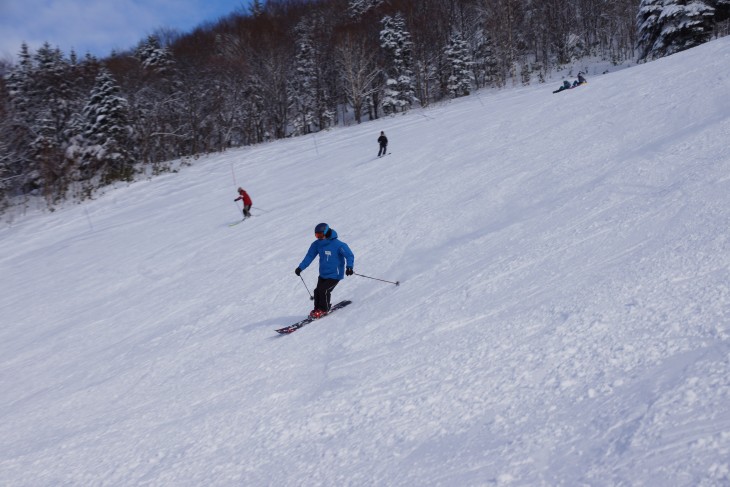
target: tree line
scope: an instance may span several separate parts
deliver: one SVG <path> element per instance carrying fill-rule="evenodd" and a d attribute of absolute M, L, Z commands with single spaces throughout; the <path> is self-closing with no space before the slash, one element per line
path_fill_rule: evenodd
<path fill-rule="evenodd" d="M 240 10 L 186 34 L 163 29 L 143 40 L 130 52 L 113 52 L 105 59 L 64 53 L 47 43 L 34 52 L 22 44 L 15 64 L 2 66 L 0 85 L 0 210 L 41 196 L 51 208 L 63 200 L 89 198 L 96 189 L 113 182 L 131 180 L 138 173 L 156 174 L 171 169 L 169 161 L 292 136 L 310 134 L 338 125 L 375 119 L 446 99 L 470 95 L 475 89 L 541 82 L 555 69 L 590 55 L 614 61 L 662 56 L 727 33 L 728 0 L 599 0 L 278 0 L 256 1 L 247 11 Z"/>

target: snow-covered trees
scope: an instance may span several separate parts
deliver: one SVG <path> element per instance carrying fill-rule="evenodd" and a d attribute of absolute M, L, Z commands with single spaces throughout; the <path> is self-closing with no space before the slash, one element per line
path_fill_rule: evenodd
<path fill-rule="evenodd" d="M 388 65 L 386 69 L 387 76 L 385 92 L 382 103 L 385 114 L 408 110 L 411 106 L 416 101 L 412 68 L 413 64 L 412 53 L 413 45 L 410 34 L 406 29 L 405 19 L 401 13 L 397 13 L 394 17 L 388 16 L 384 17 L 381 22 L 383 27 L 380 33 L 381 48 L 385 51 Z"/>
<path fill-rule="evenodd" d="M 714 9 L 701 0 L 642 0 L 637 17 L 639 35 L 640 59 L 656 58 L 669 55 L 695 46 L 708 41 L 712 33 L 712 26 L 714 14 Z"/>
<path fill-rule="evenodd" d="M 139 45 L 136 51 L 136 55 L 144 69 L 163 74 L 171 70 L 174 64 L 170 51 L 166 47 L 162 47 L 158 37 L 152 35 Z"/>
<path fill-rule="evenodd" d="M 106 69 L 101 69 L 97 77 L 89 99 L 81 115 L 81 133 L 76 136 L 74 143 L 67 151 L 67 156 L 77 164 L 80 179 L 89 180 L 95 175 L 100 175 L 103 181 L 108 182 L 123 179 L 129 179 L 133 173 L 133 160 L 130 155 L 130 150 L 133 131 L 128 119 L 128 101 L 120 96 L 120 89 L 110 72 Z"/>
<path fill-rule="evenodd" d="M 7 77 L 7 88 L 11 103 L 15 109 L 15 115 L 19 117 L 29 117 L 31 108 L 34 102 L 32 90 L 33 76 L 33 65 L 31 56 L 27 44 L 23 43 L 18 56 L 19 61 L 15 68 L 10 71 Z"/>
<path fill-rule="evenodd" d="M 483 32 L 479 32 L 472 69 L 477 87 L 479 88 L 496 84 L 498 77 L 498 61 L 495 54 L 493 39 L 488 35 Z"/>
<path fill-rule="evenodd" d="M 33 85 L 33 63 L 27 44 L 23 43 L 19 55 L 19 62 L 9 73 L 5 80 L 5 96 L 3 96 L 3 106 L 4 114 L 2 122 L 3 131 L 0 135 L 3 139 L 2 171 L 0 174 L 4 181 L 3 187 L 5 195 L 9 194 L 10 178 L 14 179 L 12 187 L 18 188 L 18 192 L 27 193 L 38 188 L 37 175 L 37 164 L 30 150 L 30 144 L 33 139 L 34 107 L 38 102 L 35 96 Z"/>
<path fill-rule="evenodd" d="M 385 0 L 349 0 L 348 5 L 348 12 L 350 16 L 354 18 L 358 18 L 370 10 L 375 8 L 382 4 Z"/>
<path fill-rule="evenodd" d="M 447 91 L 451 97 L 457 97 L 470 95 L 473 77 L 472 66 L 472 60 L 467 43 L 459 32 L 452 34 L 449 43 L 444 50 L 444 54 L 450 67 L 447 82 Z"/>
<path fill-rule="evenodd" d="M 311 25 L 305 22 L 301 22 L 297 29 L 298 36 L 297 40 L 298 46 L 294 70 L 289 89 L 293 112 L 292 123 L 295 128 L 295 134 L 305 134 L 310 132 L 315 118 L 315 108 L 317 93 L 316 55 L 312 39 L 312 30 Z"/>
<path fill-rule="evenodd" d="M 334 111 L 330 108 L 331 98 L 325 82 L 326 65 L 321 62 L 322 56 L 322 47 L 317 45 L 315 38 L 315 33 L 322 30 L 323 21 L 315 17 L 303 19 L 297 26 L 297 50 L 294 69 L 289 87 L 290 102 L 292 107 L 292 124 L 295 130 L 295 135 L 310 133 L 314 129 L 321 130 L 331 125 L 334 120 Z"/>
<path fill-rule="evenodd" d="M 69 130 L 74 111 L 79 108 L 77 73 L 59 50 L 46 43 L 33 56 L 25 45 L 21 48 L 19 65 L 8 75 L 8 90 L 10 105 L 8 116 L 12 121 L 13 127 L 11 136 L 14 140 L 13 150 L 17 158 L 12 165 L 21 173 L 21 183 L 25 191 L 43 195 L 50 203 L 65 194 L 68 183 L 64 152 L 71 134 Z"/>
<path fill-rule="evenodd" d="M 188 128 L 191 115 L 195 118 L 195 110 L 184 104 L 183 99 L 188 92 L 198 88 L 183 83 L 170 49 L 162 46 L 157 36 L 149 36 L 137 46 L 134 55 L 138 63 L 130 64 L 128 69 L 129 77 L 126 88 L 131 122 L 137 137 L 136 151 L 142 162 L 151 164 L 154 171 L 158 171 L 161 163 L 179 155 L 181 142 L 190 144 L 190 140 L 185 135 L 190 133 Z M 182 120 L 188 117 L 187 124 Z"/>

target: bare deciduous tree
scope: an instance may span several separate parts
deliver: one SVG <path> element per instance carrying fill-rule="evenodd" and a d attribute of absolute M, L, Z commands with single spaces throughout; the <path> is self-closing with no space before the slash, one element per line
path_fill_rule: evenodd
<path fill-rule="evenodd" d="M 368 98 L 377 92 L 380 88 L 375 81 L 382 71 L 375 62 L 375 52 L 367 46 L 365 41 L 360 37 L 347 32 L 339 41 L 337 45 L 337 59 L 341 74 L 344 91 L 348 101 L 353 108 L 355 120 L 358 124 L 362 122 L 363 109 Z"/>

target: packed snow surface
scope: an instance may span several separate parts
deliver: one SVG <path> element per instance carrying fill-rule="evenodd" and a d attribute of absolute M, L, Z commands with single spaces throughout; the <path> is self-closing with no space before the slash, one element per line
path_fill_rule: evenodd
<path fill-rule="evenodd" d="M 730 486 L 730 37 L 651 63 L 588 79 L 586 86 L 553 95 L 560 82 L 492 91 L 360 125 L 204 157 L 182 171 L 108 190 L 94 200 L 45 213 L 32 212 L 4 221 L 0 234 L 0 484 L 10 486 L 489 486 L 493 485 L 568 486 Z M 301 319 L 312 308 L 308 293 L 317 281 L 317 262 L 303 272 L 304 283 L 294 273 L 320 222 L 328 222 L 354 251 L 356 273 L 402 283 L 398 286 L 360 276 L 347 277 L 334 291 L 334 300 L 351 299 L 354 304 L 284 337 L 273 330 Z M 241 212 L 233 200 L 240 185 L 253 197 L 255 217 L 233 227 Z M 376 158 L 379 131 L 390 137 L 389 156 Z"/>

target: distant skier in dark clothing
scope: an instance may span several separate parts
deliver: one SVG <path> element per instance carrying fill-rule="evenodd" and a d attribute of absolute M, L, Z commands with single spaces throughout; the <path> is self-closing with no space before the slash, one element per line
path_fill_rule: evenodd
<path fill-rule="evenodd" d="M 234 202 L 242 200 L 243 204 L 243 215 L 245 219 L 251 216 L 250 209 L 252 205 L 252 200 L 248 194 L 243 188 L 239 187 L 238 190 L 239 196 L 234 201 Z"/>
<path fill-rule="evenodd" d="M 383 131 L 382 130 L 379 137 L 377 140 L 380 146 L 378 156 L 379 157 L 386 155 L 387 149 L 388 140 Z"/>
<path fill-rule="evenodd" d="M 314 230 L 316 239 L 310 246 L 304 258 L 295 270 L 297 276 L 312 263 L 315 257 L 319 256 L 319 274 L 317 286 L 314 291 L 314 308 L 308 315 L 313 318 L 319 318 L 327 314 L 332 306 L 330 301 L 332 289 L 346 276 L 353 275 L 354 255 L 347 244 L 339 240 L 336 232 L 325 223 L 319 223 Z"/>
<path fill-rule="evenodd" d="M 565 80 L 558 90 L 554 91 L 553 92 L 553 93 L 557 93 L 568 89 L 571 89 L 571 85 L 569 81 L 567 80 Z"/>

